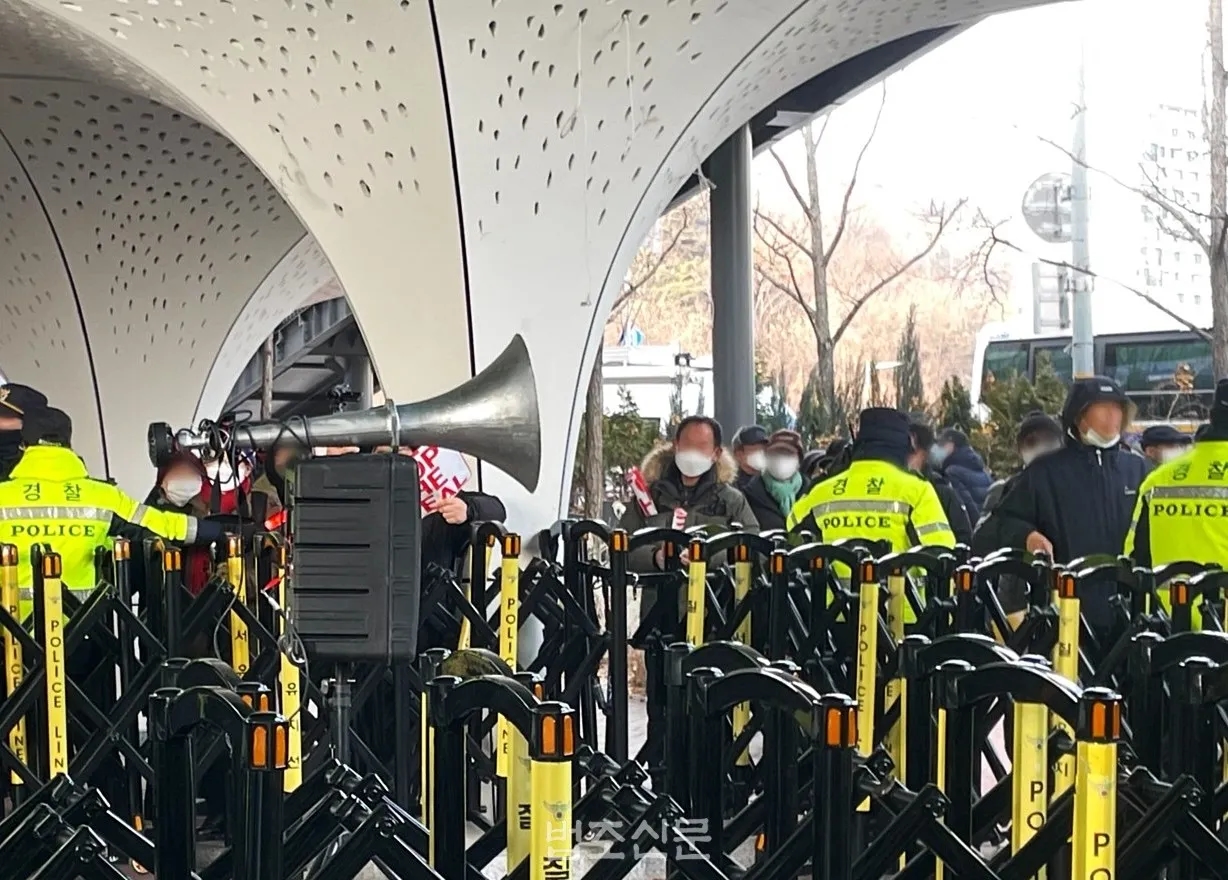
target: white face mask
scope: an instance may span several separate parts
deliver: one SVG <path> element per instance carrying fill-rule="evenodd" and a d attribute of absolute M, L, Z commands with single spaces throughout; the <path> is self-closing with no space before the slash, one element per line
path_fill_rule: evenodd
<path fill-rule="evenodd" d="M 1120 441 L 1120 434 L 1104 437 L 1094 430 L 1089 428 L 1082 436 L 1082 440 L 1086 445 L 1102 449 L 1109 449 L 1118 445 Z"/>
<path fill-rule="evenodd" d="M 709 471 L 714 463 L 712 459 L 703 453 L 695 450 L 682 450 L 675 453 L 675 463 L 679 470 L 685 477 L 692 478 L 700 477 Z"/>
<path fill-rule="evenodd" d="M 767 458 L 763 451 L 757 450 L 747 454 L 746 459 L 746 465 L 753 470 L 762 473 L 767 465 Z"/>
<path fill-rule="evenodd" d="M 1030 465 L 1034 460 L 1043 455 L 1056 450 L 1060 448 L 1060 444 L 1054 443 L 1046 443 L 1026 449 L 1020 453 L 1022 461 L 1025 466 Z"/>
<path fill-rule="evenodd" d="M 167 481 L 163 488 L 163 492 L 168 501 L 179 508 L 185 505 L 200 493 L 202 484 L 200 478 L 196 477 L 184 476 L 186 477 L 176 477 Z"/>
<path fill-rule="evenodd" d="M 781 481 L 787 481 L 792 479 L 799 469 L 800 463 L 797 458 L 790 456 L 773 456 L 767 459 L 767 471 L 774 478 Z"/>
<path fill-rule="evenodd" d="M 1182 446 L 1176 446 L 1174 447 L 1167 447 L 1161 450 L 1161 454 L 1160 459 L 1162 463 L 1167 463 L 1175 460 L 1186 454 L 1189 448 Z"/>

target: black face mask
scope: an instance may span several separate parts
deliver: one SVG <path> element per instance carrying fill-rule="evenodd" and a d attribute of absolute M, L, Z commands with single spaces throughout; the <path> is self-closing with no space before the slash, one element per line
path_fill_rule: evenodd
<path fill-rule="evenodd" d="M 0 430 L 0 467 L 6 470 L 12 467 L 22 456 L 22 438 L 20 430 Z"/>

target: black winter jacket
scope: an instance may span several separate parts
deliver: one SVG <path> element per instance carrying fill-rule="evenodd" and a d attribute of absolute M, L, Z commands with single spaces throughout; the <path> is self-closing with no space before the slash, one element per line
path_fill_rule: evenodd
<path fill-rule="evenodd" d="M 922 475 L 931 482 L 935 489 L 957 543 L 970 545 L 972 541 L 972 520 L 964 502 L 952 484 L 940 473 L 928 468 Z"/>
<path fill-rule="evenodd" d="M 742 490 L 759 525 L 760 531 L 781 530 L 786 529 L 786 515 L 782 513 L 775 499 L 768 490 L 764 478 L 760 475 L 752 479 Z M 803 498 L 807 487 L 804 482 L 798 491 L 797 498 Z"/>
<path fill-rule="evenodd" d="M 942 473 L 958 494 L 972 522 L 978 521 L 992 480 L 986 471 L 984 461 L 976 451 L 969 446 L 962 446 L 954 449 L 942 466 Z"/>
<path fill-rule="evenodd" d="M 1147 460 L 1122 447 L 1103 450 L 1084 445 L 1070 433 L 1064 448 L 1040 457 L 1013 479 L 998 507 L 976 532 L 973 549 L 980 556 L 1004 547 L 1025 548 L 1028 535 L 1034 531 L 1043 534 L 1053 545 L 1056 563 L 1065 563 L 1091 554 L 1120 554 L 1130 524 L 1139 486 L 1151 468 Z M 1110 583 L 1088 586 L 1083 596 L 1082 611 L 1093 625 L 1100 626 L 1110 622 L 1106 602 L 1116 587 Z"/>

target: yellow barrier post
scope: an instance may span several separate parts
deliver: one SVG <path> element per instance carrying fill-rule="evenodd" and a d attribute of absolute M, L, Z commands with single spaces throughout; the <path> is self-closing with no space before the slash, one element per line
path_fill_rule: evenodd
<path fill-rule="evenodd" d="M 4 543 L 0 548 L 0 600 L 11 617 L 19 626 L 23 623 L 20 612 L 20 603 L 18 547 Z M 6 626 L 3 633 L 6 673 L 6 694 L 11 697 L 24 680 L 24 660 L 21 643 Z M 26 747 L 26 721 L 23 715 L 10 732 L 8 739 L 9 747 L 18 761 L 28 766 Z M 15 787 L 23 784 L 20 776 L 14 772 L 11 776 L 11 782 Z"/>
<path fill-rule="evenodd" d="M 573 841 L 572 806 L 572 763 L 575 747 L 575 712 L 562 703 L 543 703 L 538 706 L 534 716 L 535 736 L 531 746 L 531 828 L 529 880 L 570 880 Z"/>
<path fill-rule="evenodd" d="M 1079 651 L 1080 601 L 1077 596 L 1075 576 L 1068 573 L 1059 573 L 1057 577 L 1056 601 L 1058 608 L 1058 627 L 1057 640 L 1053 650 L 1053 669 L 1060 675 L 1077 684 L 1079 677 Z M 1074 784 L 1075 772 L 1075 756 L 1063 755 L 1057 762 L 1054 780 L 1053 798 L 1059 796 Z M 1073 739 L 1074 733 L 1064 721 L 1054 716 L 1054 727 L 1063 730 Z"/>
<path fill-rule="evenodd" d="M 286 549 L 284 545 L 277 547 L 273 574 L 277 581 L 278 601 L 282 613 L 279 618 L 278 635 L 281 641 L 279 678 L 281 713 L 288 721 L 287 760 L 283 783 L 284 791 L 288 793 L 297 790 L 302 783 L 302 728 L 301 705 L 301 670 L 290 657 L 286 640 L 293 633 L 289 621 L 292 615 L 291 602 L 291 591 L 287 588 L 286 571 Z"/>
<path fill-rule="evenodd" d="M 689 557 L 686 608 L 686 641 L 694 647 L 701 647 L 704 643 L 706 596 L 707 563 L 704 556 L 705 546 L 701 540 L 692 540 L 689 547 Z"/>
<path fill-rule="evenodd" d="M 959 660 L 951 660 L 940 664 L 933 674 L 931 696 L 936 722 L 931 743 L 934 757 L 934 783 L 940 792 L 946 793 L 947 787 L 948 756 L 949 748 L 948 713 L 946 706 L 952 697 L 959 678 L 973 669 L 970 664 Z M 934 880 L 942 880 L 946 877 L 944 863 L 936 857 Z"/>
<path fill-rule="evenodd" d="M 907 745 L 905 720 L 907 709 L 906 683 L 898 671 L 886 682 L 884 693 L 884 713 L 890 713 L 895 705 L 899 705 L 898 720 L 887 733 L 886 747 L 895 767 L 894 774 L 896 779 L 902 782 L 906 777 Z M 903 569 L 892 569 L 887 575 L 887 624 L 893 640 L 897 646 L 902 642 L 905 634 L 906 574 Z"/>
<path fill-rule="evenodd" d="M 858 738 L 858 752 L 863 757 L 869 758 L 874 750 L 874 722 L 877 710 L 876 690 L 877 686 L 878 632 L 880 589 L 876 564 L 872 561 L 865 561 L 860 564 L 861 581 L 859 591 L 858 636 L 856 676 L 856 690 Z M 858 804 L 857 812 L 869 812 L 871 800 L 867 797 Z"/>
<path fill-rule="evenodd" d="M 512 752 L 507 785 L 507 845 L 506 862 L 510 876 L 530 854 L 531 843 L 533 794 L 532 785 L 532 765 L 529 742 L 517 728 L 509 724 L 512 740 Z M 527 685 L 539 701 L 544 697 L 543 686 L 532 673 L 518 673 L 516 678 Z"/>
<path fill-rule="evenodd" d="M 1081 696 L 1077 737 L 1077 765 L 1072 842 L 1072 880 L 1111 880 L 1115 876 L 1118 761 L 1118 743 L 1121 737 L 1121 697 L 1109 689 L 1096 687 L 1085 690 Z"/>
<path fill-rule="evenodd" d="M 1050 726 L 1049 711 L 1045 705 L 1019 702 L 1015 704 L 1013 721 L 1011 838 L 1012 854 L 1017 853 L 1042 828 L 1047 819 L 1049 781 L 1048 740 Z M 1046 880 L 1046 871 L 1043 867 L 1035 876 L 1035 880 Z"/>
<path fill-rule="evenodd" d="M 744 544 L 739 544 L 733 548 L 734 558 L 734 608 L 738 608 L 750 593 L 753 577 L 753 565 L 751 561 L 749 547 Z M 750 704 L 738 704 L 732 711 L 733 738 L 735 742 L 742 734 L 750 723 L 751 709 Z M 738 627 L 735 636 L 736 640 L 745 645 L 750 645 L 752 636 L 751 623 L 751 614 L 748 613 Z M 735 763 L 741 766 L 750 766 L 750 749 L 744 749 L 736 756 Z"/>
<path fill-rule="evenodd" d="M 47 727 L 48 748 L 47 755 L 48 780 L 68 772 L 69 754 L 66 697 L 66 655 L 63 635 L 64 631 L 62 567 L 61 557 L 53 552 L 43 554 L 41 590 L 36 598 L 41 604 L 42 634 L 46 671 Z"/>
<path fill-rule="evenodd" d="M 247 588 L 242 555 L 242 540 L 236 536 L 228 536 L 226 552 L 226 579 L 235 591 L 234 603 L 247 606 Z M 245 676 L 250 668 L 250 648 L 249 633 L 246 625 L 236 612 L 231 611 L 229 617 L 232 650 L 231 665 L 241 678 Z"/>
<path fill-rule="evenodd" d="M 510 532 L 502 537 L 502 549 L 499 627 L 500 636 L 500 656 L 514 671 L 518 664 L 518 642 L 520 591 L 520 569 L 521 537 Z M 511 725 L 501 716 L 497 724 L 496 774 L 501 778 L 507 779 L 509 764 L 511 760 L 512 738 Z"/>

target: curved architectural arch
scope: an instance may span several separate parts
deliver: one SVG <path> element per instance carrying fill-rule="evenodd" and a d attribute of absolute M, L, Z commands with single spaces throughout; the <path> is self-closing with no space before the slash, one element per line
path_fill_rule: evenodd
<path fill-rule="evenodd" d="M 904 0 L 892 5 L 860 0 L 628 0 L 621 4 L 560 0 L 492 0 L 490 4 L 410 0 L 360 4 L 311 0 L 258 4 L 196 0 L 150 6 L 107 0 L 0 0 L 0 27 L 23 33 L 41 53 L 81 46 L 77 67 L 194 115 L 238 144 L 318 241 L 350 298 L 388 393 L 397 400 L 411 400 L 452 387 L 499 354 L 513 333 L 525 334 L 537 371 L 545 443 L 542 487 L 531 498 L 489 468 L 490 482 L 528 527 L 554 516 L 561 508 L 576 432 L 574 420 L 609 300 L 642 237 L 682 184 L 724 138 L 771 101 L 827 68 L 895 38 L 1030 4 L 1025 0 Z M 287 213 L 258 234 L 268 258 L 258 272 L 227 279 L 227 318 L 205 331 L 213 347 L 201 369 L 220 374 L 236 353 L 219 351 L 237 313 L 302 231 Z M 68 273 L 80 279 L 93 238 L 114 234 L 129 212 L 75 208 L 72 192 L 49 199 L 49 211 L 74 210 Z M 31 129 L 13 140 L 17 158 L 31 157 L 35 189 L 50 186 L 60 142 Z M 135 346 L 112 346 L 101 385 L 123 387 L 142 355 Z M 114 316 L 83 298 L 90 336 L 116 334 Z M 133 266 L 108 245 L 102 277 L 118 279 Z M 167 122 L 188 127 L 187 161 L 199 163 L 201 134 L 185 116 Z M 194 202 L 205 195 L 198 176 L 174 214 L 182 227 Z M 162 400 L 158 417 L 186 419 L 181 405 Z M 105 174 L 106 152 L 90 153 L 90 172 Z M 156 321 L 161 304 L 150 297 L 151 310 L 136 322 Z M 201 247 L 195 236 L 178 250 L 195 257 Z M 153 226 L 176 223 L 165 213 Z"/>

